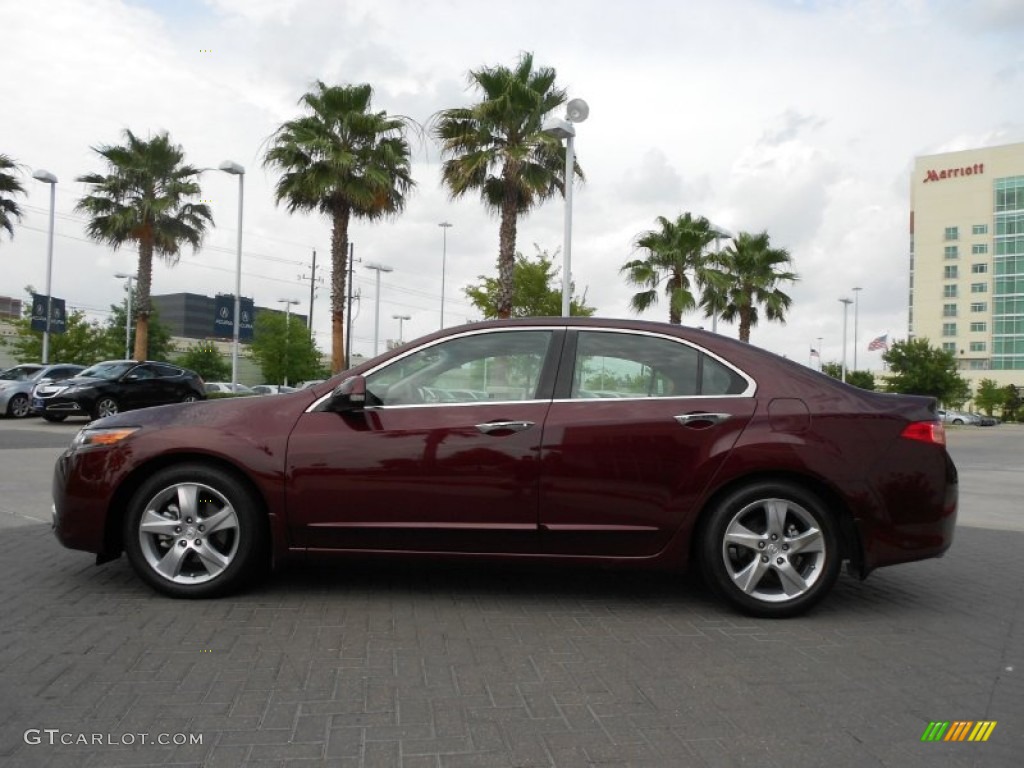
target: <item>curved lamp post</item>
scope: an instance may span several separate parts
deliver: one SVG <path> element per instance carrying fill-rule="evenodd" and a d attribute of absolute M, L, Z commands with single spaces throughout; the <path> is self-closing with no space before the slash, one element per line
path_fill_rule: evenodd
<path fill-rule="evenodd" d="M 238 176 L 239 184 L 236 267 L 234 299 L 233 339 L 232 346 L 232 391 L 234 391 L 238 378 L 238 367 L 240 320 L 240 293 L 241 271 L 243 207 L 244 193 L 244 167 L 234 161 L 225 161 L 219 166 L 219 170 Z"/>

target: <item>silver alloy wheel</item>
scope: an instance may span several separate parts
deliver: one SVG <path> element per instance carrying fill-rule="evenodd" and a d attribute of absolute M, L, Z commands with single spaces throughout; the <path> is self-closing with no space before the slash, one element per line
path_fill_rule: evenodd
<path fill-rule="evenodd" d="M 826 540 L 815 519 L 805 508 L 791 499 L 767 498 L 748 503 L 734 515 L 727 525 L 721 551 L 727 573 L 737 588 L 755 599 L 771 603 L 791 601 L 807 593 L 825 572 Z"/>
<path fill-rule="evenodd" d="M 30 413 L 30 405 L 28 397 L 22 394 L 18 394 L 11 399 L 8 405 L 8 411 L 11 416 L 15 418 L 22 418 L 27 417 Z"/>
<path fill-rule="evenodd" d="M 96 412 L 97 418 L 101 418 L 117 414 L 119 410 L 117 403 L 112 397 L 103 397 L 96 403 Z"/>
<path fill-rule="evenodd" d="M 179 585 L 201 584 L 215 579 L 233 562 L 239 546 L 239 522 L 235 509 L 224 495 L 208 485 L 197 483 L 177 483 L 158 492 L 146 504 L 137 530 L 142 555 L 153 572 L 165 579 Z"/>

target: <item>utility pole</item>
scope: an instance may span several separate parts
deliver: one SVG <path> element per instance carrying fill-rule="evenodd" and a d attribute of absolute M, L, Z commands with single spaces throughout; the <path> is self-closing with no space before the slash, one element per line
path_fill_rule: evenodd
<path fill-rule="evenodd" d="M 312 263 L 310 276 L 300 275 L 299 280 L 309 280 L 310 284 L 310 292 L 308 322 L 308 326 L 311 342 L 313 339 L 313 318 L 315 295 L 315 287 L 318 282 L 322 283 L 322 278 L 318 279 L 316 276 L 317 268 L 317 261 L 315 248 L 312 252 Z"/>
<path fill-rule="evenodd" d="M 352 313 L 352 307 L 354 300 L 358 297 L 355 290 L 354 279 L 354 243 L 349 241 L 348 267 L 348 274 L 346 283 L 348 287 L 347 308 L 346 306 L 347 315 L 345 323 L 345 355 L 344 368 L 347 369 L 351 367 Z"/>

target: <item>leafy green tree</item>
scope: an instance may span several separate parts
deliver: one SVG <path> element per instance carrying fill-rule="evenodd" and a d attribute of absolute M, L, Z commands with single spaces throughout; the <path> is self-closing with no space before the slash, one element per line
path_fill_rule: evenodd
<path fill-rule="evenodd" d="M 442 180 L 453 200 L 478 191 L 485 207 L 499 216 L 499 227 L 497 317 L 512 317 L 515 300 L 515 261 L 518 218 L 557 193 L 565 191 L 565 159 L 560 140 L 544 132 L 542 126 L 544 117 L 566 101 L 566 90 L 556 87 L 556 70 L 546 67 L 534 68 L 533 53 L 522 53 L 514 69 L 499 65 L 469 71 L 469 83 L 481 94 L 481 100 L 470 106 L 443 110 L 436 116 L 433 133 L 441 143 L 443 157 Z M 574 174 L 583 180 L 584 173 L 577 163 Z"/>
<path fill-rule="evenodd" d="M 988 378 L 984 378 L 979 381 L 974 399 L 977 408 L 989 416 L 993 416 L 993 410 L 1002 407 L 1005 401 L 1005 391 L 999 387 L 996 381 Z"/>
<path fill-rule="evenodd" d="M 166 131 L 147 141 L 139 139 L 126 128 L 124 145 L 104 145 L 93 148 L 107 163 L 107 174 L 86 174 L 77 179 L 91 186 L 91 191 L 79 201 L 76 210 L 91 217 L 85 231 L 92 239 L 109 244 L 116 250 L 128 242 L 138 245 L 137 314 L 134 353 L 135 359 L 146 359 L 150 347 L 148 339 L 151 309 L 152 262 L 155 253 L 171 266 L 178 262 L 183 245 L 188 244 L 196 251 L 201 245 L 207 226 L 213 223 L 209 206 L 191 200 L 201 197 L 201 190 L 197 180 L 201 170 L 185 163 L 181 146 L 173 145 Z"/>
<path fill-rule="evenodd" d="M 156 310 L 151 310 L 147 338 L 147 349 L 142 357 L 137 357 L 138 317 L 135 311 L 138 303 L 133 299 L 132 306 L 133 322 L 130 347 L 133 351 L 133 359 L 168 362 L 175 356 L 175 349 L 169 327 L 162 323 Z M 126 301 L 119 305 L 110 305 L 111 313 L 103 327 L 99 340 L 101 359 L 123 359 L 125 352 L 125 331 Z"/>
<path fill-rule="evenodd" d="M 932 396 L 944 403 L 949 402 L 962 394 L 967 384 L 957 372 L 957 364 L 953 353 L 931 346 L 926 338 L 913 338 L 905 341 L 896 341 L 882 356 L 885 363 L 890 367 L 891 375 L 888 380 L 887 389 L 891 392 Z"/>
<path fill-rule="evenodd" d="M 16 174 L 18 166 L 10 157 L 4 154 L 0 154 L 0 229 L 6 230 L 13 239 L 15 220 L 20 220 L 22 216 L 21 208 L 14 198 L 16 194 L 24 194 L 25 190 Z"/>
<path fill-rule="evenodd" d="M 517 253 L 513 273 L 514 297 L 510 317 L 547 316 L 560 316 L 562 309 L 562 296 L 558 270 L 548 253 L 535 245 L 535 255 L 533 260 L 527 258 L 521 253 Z M 465 288 L 464 292 L 484 318 L 499 318 L 501 288 L 498 279 L 479 276 L 480 283 Z M 574 316 L 592 316 L 596 309 L 585 305 L 585 298 L 572 297 L 570 303 L 570 314 Z"/>
<path fill-rule="evenodd" d="M 632 260 L 623 265 L 619 272 L 625 272 L 628 284 L 645 289 L 632 296 L 631 307 L 638 314 L 657 303 L 659 286 L 663 283 L 663 289 L 669 303 L 669 323 L 681 324 L 682 314 L 697 307 L 697 300 L 693 292 L 694 282 L 698 286 L 706 286 L 708 276 L 705 249 L 718 236 L 708 219 L 686 212 L 673 221 L 660 216 L 656 219 L 660 229 L 647 231 L 636 238 L 635 246 L 648 252 L 646 258 Z"/>
<path fill-rule="evenodd" d="M 262 311 L 256 314 L 253 338 L 249 352 L 261 368 L 265 382 L 284 384 L 323 377 L 319 352 L 311 339 L 307 328 L 300 322 L 291 322 L 283 313 Z"/>
<path fill-rule="evenodd" d="M 264 166 L 278 169 L 282 174 L 275 188 L 276 202 L 286 202 L 288 212 L 317 210 L 329 218 L 332 226 L 331 253 L 332 370 L 339 373 L 344 361 L 345 286 L 347 267 L 349 225 L 352 217 L 371 220 L 400 213 L 404 208 L 407 194 L 414 186 L 410 166 L 410 150 L 405 135 L 408 120 L 371 110 L 373 92 L 370 85 L 329 86 L 318 80 L 314 89 L 299 100 L 308 113 L 278 127 L 264 158 Z"/>
<path fill-rule="evenodd" d="M 73 310 L 66 315 L 66 333 L 50 333 L 49 350 L 49 363 L 73 363 L 87 366 L 104 359 L 101 352 L 102 329 L 96 323 L 87 321 L 82 310 Z M 11 344 L 14 358 L 22 363 L 39 362 L 42 357 L 42 332 L 31 330 L 31 315 L 26 313 L 23 317 L 12 321 L 16 334 Z"/>
<path fill-rule="evenodd" d="M 217 381 L 230 380 L 231 374 L 231 363 L 223 357 L 214 344 L 207 342 L 198 342 L 187 347 L 184 352 L 174 360 L 175 364 L 194 371 L 207 381 Z"/>
<path fill-rule="evenodd" d="M 1003 394 L 1002 411 L 1004 421 L 1016 421 L 1019 417 L 1019 412 L 1022 402 L 1022 393 L 1020 387 L 1013 385 L 1007 385 L 1002 390 Z"/>
<path fill-rule="evenodd" d="M 714 267 L 707 279 L 708 289 L 704 303 L 709 317 L 712 307 L 721 307 L 720 317 L 728 322 L 739 321 L 739 340 L 749 342 L 751 329 L 758 324 L 760 317 L 759 307 L 763 308 L 765 319 L 785 323 L 785 312 L 791 307 L 791 297 L 780 289 L 781 284 L 796 282 L 799 278 L 797 274 L 788 270 L 792 260 L 787 249 L 771 248 L 768 232 L 754 234 L 741 232 L 734 239 L 732 245 L 714 256 Z"/>

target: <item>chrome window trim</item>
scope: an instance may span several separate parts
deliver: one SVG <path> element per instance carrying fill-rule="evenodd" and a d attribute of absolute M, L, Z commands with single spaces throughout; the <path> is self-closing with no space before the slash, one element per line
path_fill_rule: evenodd
<path fill-rule="evenodd" d="M 665 397 L 571 398 L 516 400 L 494 400 L 463 402 L 433 403 L 369 406 L 366 411 L 395 409 L 450 407 L 486 405 L 501 405 L 539 403 L 595 403 L 667 400 L 701 400 L 730 398 L 751 398 L 756 395 L 757 385 L 753 378 L 717 354 L 691 341 L 656 331 L 618 328 L 606 326 L 580 326 L 544 325 L 538 326 L 475 329 L 436 339 L 429 343 L 418 346 L 371 369 L 362 374 L 365 378 L 413 354 L 443 342 L 483 334 L 530 331 L 565 331 L 614 333 L 630 335 L 641 335 L 683 344 L 707 355 L 741 377 L 747 385 L 743 392 L 735 394 L 707 395 L 684 395 Z M 306 409 L 305 413 L 315 412 L 320 404 L 331 396 L 330 391 L 316 400 Z"/>

